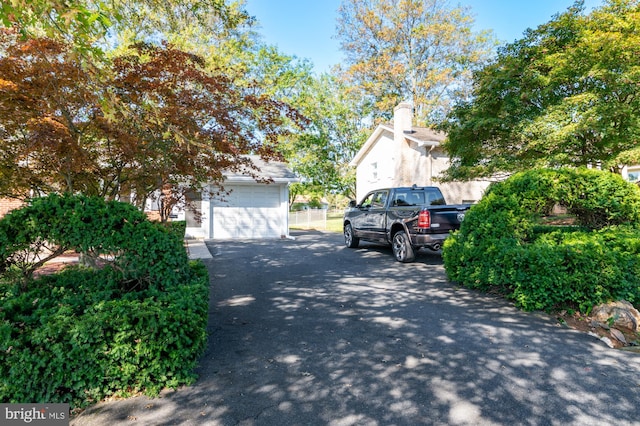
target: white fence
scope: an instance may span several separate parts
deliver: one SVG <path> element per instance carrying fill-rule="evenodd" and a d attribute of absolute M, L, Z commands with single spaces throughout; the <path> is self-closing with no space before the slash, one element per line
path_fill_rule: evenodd
<path fill-rule="evenodd" d="M 289 225 L 291 228 L 308 229 L 316 229 L 325 230 L 327 227 L 327 209 L 309 209 L 307 210 L 293 212 L 289 212 Z"/>

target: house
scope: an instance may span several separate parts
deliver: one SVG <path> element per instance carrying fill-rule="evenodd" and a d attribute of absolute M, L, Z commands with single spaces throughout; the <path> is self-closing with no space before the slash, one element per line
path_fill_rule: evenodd
<path fill-rule="evenodd" d="M 441 145 L 447 135 L 428 128 L 413 126 L 412 106 L 407 103 L 400 103 L 394 110 L 394 116 L 392 124 L 382 124 L 377 127 L 355 156 L 350 165 L 356 167 L 356 189 L 357 199 L 360 200 L 370 191 L 378 188 L 415 185 L 422 186 L 439 186 L 449 204 L 479 202 L 490 181 L 451 182 L 443 183 L 437 182 L 437 177 L 449 167 L 450 162 Z"/>
<path fill-rule="evenodd" d="M 224 192 L 219 195 L 209 196 L 220 192 L 218 187 L 210 185 L 202 192 L 188 194 L 189 208 L 177 211 L 174 220 L 187 220 L 186 238 L 226 239 L 247 239 L 280 238 L 289 237 L 288 206 L 289 184 L 299 180 L 282 162 L 265 162 L 255 155 L 250 158 L 260 170 L 258 174 L 262 178 L 272 179 L 272 183 L 262 183 L 247 175 L 232 173 L 227 174 L 223 184 Z"/>
<path fill-rule="evenodd" d="M 640 184 L 640 165 L 634 165 L 632 166 L 624 166 L 622 169 L 621 173 L 624 179 L 625 179 L 633 183 Z"/>
<path fill-rule="evenodd" d="M 21 200 L 8 198 L 0 198 L 0 218 L 4 217 L 8 213 L 13 210 L 21 207 L 25 205 L 25 202 Z"/>

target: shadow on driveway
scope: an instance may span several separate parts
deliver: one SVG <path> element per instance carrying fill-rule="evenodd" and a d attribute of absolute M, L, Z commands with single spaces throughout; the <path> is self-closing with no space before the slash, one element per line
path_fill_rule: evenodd
<path fill-rule="evenodd" d="M 296 240 L 258 241 L 207 241 L 213 259 L 206 261 L 211 277 L 210 340 L 198 370 L 199 379 L 195 386 L 165 393 L 155 400 L 144 397 L 96 405 L 71 422 L 76 425 L 152 424 L 173 425 L 402 425 L 430 424 L 455 425 L 566 425 L 639 424 L 638 405 L 640 398 L 640 357 L 636 354 L 612 350 L 596 339 L 560 326 L 545 314 L 520 312 L 502 299 L 461 288 L 447 281 L 439 253 L 421 252 L 414 264 L 396 263 L 389 248 L 370 246 L 354 250 L 343 247 L 341 234 L 306 232 L 296 234 Z"/>

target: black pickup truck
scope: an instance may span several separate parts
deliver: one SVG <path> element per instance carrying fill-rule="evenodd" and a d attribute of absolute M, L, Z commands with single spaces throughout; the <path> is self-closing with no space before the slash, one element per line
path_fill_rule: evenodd
<path fill-rule="evenodd" d="M 380 189 L 368 193 L 359 204 L 352 200 L 344 213 L 343 224 L 345 243 L 348 248 L 357 248 L 360 240 L 391 245 L 395 258 L 401 262 L 413 262 L 417 249 L 425 247 L 437 252 L 451 231 L 457 230 L 471 204 L 447 205 L 439 188 L 435 187 L 420 187 L 415 186 Z"/>

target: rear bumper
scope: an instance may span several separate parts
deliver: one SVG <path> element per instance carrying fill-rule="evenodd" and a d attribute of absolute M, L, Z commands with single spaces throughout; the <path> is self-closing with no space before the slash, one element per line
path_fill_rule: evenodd
<path fill-rule="evenodd" d="M 411 244 L 417 247 L 430 246 L 434 246 L 436 245 L 441 246 L 444 241 L 450 234 L 448 233 L 443 233 L 439 234 L 415 234 L 411 235 Z"/>

